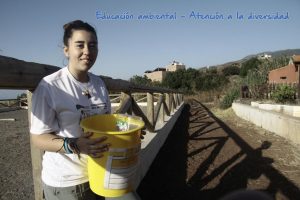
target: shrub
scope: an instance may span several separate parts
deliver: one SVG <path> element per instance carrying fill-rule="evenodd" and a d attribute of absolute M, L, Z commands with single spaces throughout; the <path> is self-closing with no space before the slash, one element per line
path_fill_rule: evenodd
<path fill-rule="evenodd" d="M 225 109 L 230 108 L 233 102 L 233 101 L 237 99 L 240 95 L 240 90 L 238 88 L 234 88 L 230 90 L 229 90 L 224 97 L 220 103 L 220 108 Z"/>
<path fill-rule="evenodd" d="M 288 85 L 279 85 L 271 95 L 271 96 L 276 102 L 281 103 L 293 102 L 295 101 L 294 98 L 296 92 L 295 88 L 292 87 Z"/>
<path fill-rule="evenodd" d="M 196 85 L 196 87 L 195 85 L 196 90 L 201 91 L 215 90 L 221 87 L 226 85 L 229 82 L 227 77 L 226 77 L 222 74 L 210 74 L 206 73 L 199 76 L 194 80 Z"/>
<path fill-rule="evenodd" d="M 240 68 L 238 66 L 232 65 L 233 66 L 229 66 L 227 67 L 222 69 L 222 71 L 225 76 L 238 75 L 240 74 Z"/>

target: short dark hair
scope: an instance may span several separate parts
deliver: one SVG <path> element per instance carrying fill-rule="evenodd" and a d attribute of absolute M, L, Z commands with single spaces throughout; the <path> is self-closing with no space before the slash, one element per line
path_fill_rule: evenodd
<path fill-rule="evenodd" d="M 74 30 L 84 30 L 90 32 L 94 34 L 97 40 L 97 35 L 95 29 L 89 24 L 80 20 L 75 20 L 68 23 L 63 26 L 64 30 L 63 42 L 65 46 L 68 46 L 68 39 L 72 37 L 72 34 Z"/>

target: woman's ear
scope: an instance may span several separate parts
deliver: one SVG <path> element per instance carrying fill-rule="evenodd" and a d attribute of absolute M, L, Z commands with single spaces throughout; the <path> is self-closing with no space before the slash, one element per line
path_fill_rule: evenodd
<path fill-rule="evenodd" d="M 69 50 L 67 46 L 64 46 L 64 53 L 67 58 L 69 58 Z"/>

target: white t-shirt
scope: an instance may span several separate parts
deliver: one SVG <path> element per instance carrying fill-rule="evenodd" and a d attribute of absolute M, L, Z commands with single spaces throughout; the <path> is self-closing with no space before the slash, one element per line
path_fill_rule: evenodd
<path fill-rule="evenodd" d="M 54 73 L 43 78 L 34 92 L 32 98 L 31 128 L 30 130 L 31 134 L 41 134 L 53 132 L 62 137 L 80 137 L 83 133 L 79 124 L 81 119 L 87 116 L 98 114 L 111 113 L 111 106 L 107 90 L 102 80 L 96 75 L 89 73 L 89 83 L 82 83 L 76 80 L 70 73 L 67 67 L 65 67 Z M 46 184 L 53 187 L 67 187 L 77 185 L 88 181 L 87 168 L 87 155 L 81 154 L 80 160 L 76 154 L 66 154 L 46 151 L 43 157 L 42 181 Z M 88 90 L 91 98 L 81 92 Z"/>

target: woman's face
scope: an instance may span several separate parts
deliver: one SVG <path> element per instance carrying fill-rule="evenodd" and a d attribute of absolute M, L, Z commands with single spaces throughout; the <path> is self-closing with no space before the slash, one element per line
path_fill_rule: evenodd
<path fill-rule="evenodd" d="M 74 30 L 71 37 L 68 41 L 68 46 L 64 46 L 64 52 L 66 56 L 69 60 L 69 67 L 78 72 L 86 72 L 92 67 L 96 60 L 98 52 L 98 45 L 96 36 L 92 33 L 84 30 Z"/>

